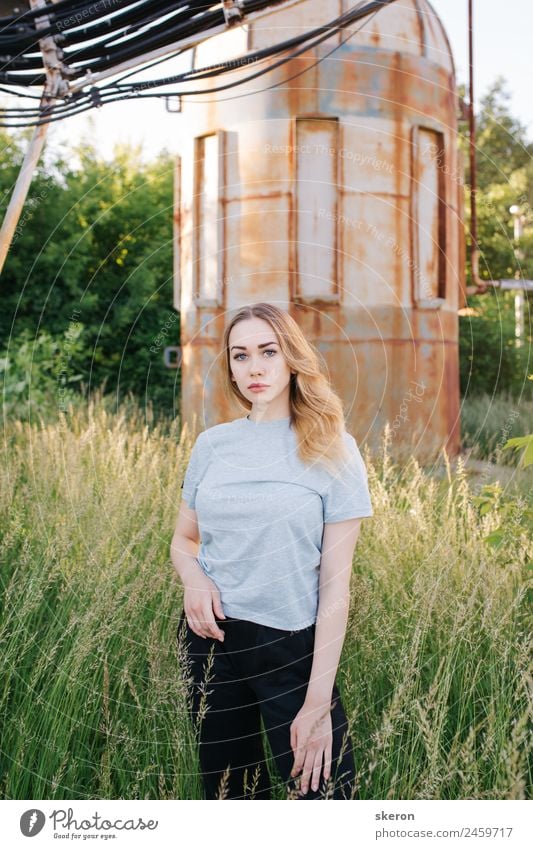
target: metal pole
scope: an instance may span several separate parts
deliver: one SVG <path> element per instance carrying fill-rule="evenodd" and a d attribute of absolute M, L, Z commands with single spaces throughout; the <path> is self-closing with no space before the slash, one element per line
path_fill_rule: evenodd
<path fill-rule="evenodd" d="M 521 209 L 518 205 L 512 205 L 509 210 L 513 216 L 514 232 L 514 252 L 517 265 L 514 277 L 517 281 L 521 281 L 520 263 L 523 259 L 524 255 L 520 248 L 520 242 L 522 235 L 522 227 L 524 219 Z M 523 347 L 525 326 L 524 321 L 524 289 L 517 286 L 517 290 L 514 297 L 515 319 L 515 347 Z"/>
<path fill-rule="evenodd" d="M 466 288 L 466 294 L 482 294 L 486 292 L 488 287 L 494 281 L 484 281 L 479 278 L 479 252 L 477 240 L 476 179 L 475 123 L 474 102 L 473 38 L 473 0 L 468 0 L 468 22 L 469 36 L 468 40 L 469 50 L 469 137 L 470 181 L 470 203 L 471 221 L 470 228 L 471 234 L 470 245 L 471 268 L 473 285 Z"/>
<path fill-rule="evenodd" d="M 3 269 L 6 257 L 9 250 L 18 221 L 43 147 L 49 124 L 44 124 L 35 127 L 5 215 L 0 233 L 0 274 Z M 52 37 L 48 37 L 39 41 L 48 79 L 40 103 L 41 111 L 55 102 L 57 94 L 63 94 L 67 88 L 67 84 L 61 77 L 61 70 L 62 64 L 59 58 L 61 54 Z M 49 26 L 49 18 L 44 15 L 35 20 L 36 28 L 43 28 Z M 32 8 L 46 7 L 45 0 L 29 0 Z"/>
<path fill-rule="evenodd" d="M 473 277 L 477 277 L 478 265 L 477 232 L 476 186 L 475 131 L 474 102 L 473 46 L 473 19 L 472 0 L 468 1 L 469 26 L 469 135 L 470 175 L 471 219 L 471 253 Z"/>

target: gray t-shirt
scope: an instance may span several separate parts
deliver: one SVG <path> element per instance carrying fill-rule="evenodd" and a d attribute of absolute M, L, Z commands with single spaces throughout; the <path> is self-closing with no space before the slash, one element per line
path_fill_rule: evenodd
<path fill-rule="evenodd" d="M 298 458 L 296 436 L 290 425 L 290 417 L 268 422 L 252 422 L 247 416 L 206 429 L 199 434 L 194 444 L 182 487 L 182 494 L 188 506 L 196 511 L 200 535 L 199 562 L 206 575 L 212 579 L 220 593 L 225 615 L 285 630 L 299 630 L 317 621 L 319 571 L 324 524 L 373 515 L 365 466 L 355 439 L 345 431 L 343 435 L 352 455 L 336 476 L 317 463 L 305 464 Z"/>

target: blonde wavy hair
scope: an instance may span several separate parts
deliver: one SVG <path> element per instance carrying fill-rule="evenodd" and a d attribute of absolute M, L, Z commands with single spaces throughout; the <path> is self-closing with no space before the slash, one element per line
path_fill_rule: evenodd
<path fill-rule="evenodd" d="M 306 464 L 316 462 L 324 464 L 329 470 L 335 473 L 339 470 L 341 463 L 348 460 L 349 454 L 342 435 L 346 429 L 342 402 L 322 371 L 317 351 L 306 339 L 298 324 L 289 313 L 269 303 L 261 302 L 240 308 L 224 329 L 223 340 L 222 375 L 223 390 L 228 398 L 234 398 L 249 412 L 253 405 L 240 391 L 231 378 L 229 339 L 232 328 L 241 321 L 255 317 L 266 320 L 275 332 L 281 350 L 290 369 L 297 373 L 291 375 L 289 400 L 290 406 L 291 426 L 297 437 L 299 458 Z"/>

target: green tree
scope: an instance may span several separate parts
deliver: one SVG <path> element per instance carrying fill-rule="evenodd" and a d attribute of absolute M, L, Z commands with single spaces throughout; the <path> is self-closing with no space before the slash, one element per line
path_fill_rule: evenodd
<path fill-rule="evenodd" d="M 533 217 L 531 213 L 533 164 L 533 144 L 527 140 L 526 129 L 509 111 L 509 96 L 504 78 L 498 77 L 481 101 L 480 112 L 476 115 L 477 239 L 480 252 L 479 271 L 481 279 L 494 280 L 513 278 L 517 272 L 525 279 L 533 279 Z M 486 294 L 470 297 L 468 302 L 475 314 L 460 317 L 460 363 L 462 392 L 478 393 L 508 390 L 517 395 L 523 390 L 527 376 L 531 371 L 531 342 L 532 336 L 531 295 L 526 293 L 524 314 L 525 332 L 524 344 L 518 348 L 515 343 L 515 314 L 514 293 L 491 286 Z M 467 225 L 470 219 L 470 175 L 468 123 L 462 119 L 459 123 L 459 137 L 465 160 L 465 216 Z M 509 210 L 516 203 L 524 212 L 524 226 L 520 244 L 515 243 L 513 217 Z M 467 250 L 467 285 L 472 283 L 470 254 Z M 459 93 L 465 95 L 464 86 Z"/>
<path fill-rule="evenodd" d="M 476 123 L 477 175 L 477 184 L 480 189 L 487 189 L 491 184 L 505 182 L 516 170 L 530 165 L 533 154 L 533 144 L 527 140 L 527 127 L 511 114 L 510 107 L 511 94 L 503 77 L 499 75 L 480 102 L 481 108 Z"/>
<path fill-rule="evenodd" d="M 61 339 L 74 321 L 83 324 L 83 347 L 72 355 L 72 371 L 82 375 L 85 386 L 100 386 L 104 380 L 108 391 L 123 394 L 133 392 L 141 402 L 149 398 L 157 409 L 172 413 L 175 373 L 164 368 L 162 348 L 153 343 L 164 327 L 171 327 L 165 344 L 179 344 L 179 323 L 172 307 L 172 196 L 174 157 L 165 150 L 151 164 L 141 162 L 139 146 L 117 145 L 110 163 L 101 157 L 87 142 L 40 166 L 35 176 L 2 275 L 4 307 L 0 320 L 3 348 L 16 346 L 28 338 L 23 331 L 36 335 L 43 328 L 54 338 Z M 0 189 L 8 199 L 20 165 L 24 140 L 4 136 L 0 164 Z"/>

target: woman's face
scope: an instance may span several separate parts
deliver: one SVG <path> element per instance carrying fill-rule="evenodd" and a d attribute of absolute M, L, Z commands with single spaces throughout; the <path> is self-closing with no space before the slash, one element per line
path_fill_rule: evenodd
<path fill-rule="evenodd" d="M 230 360 L 231 372 L 234 378 L 234 382 L 244 397 L 250 401 L 257 410 L 264 410 L 271 405 L 278 412 L 285 412 L 288 416 L 289 388 L 291 371 L 281 351 L 277 338 L 277 334 L 266 320 L 256 317 L 238 322 L 232 329 L 229 338 Z M 252 384 L 264 384 L 264 389 L 253 390 Z"/>

